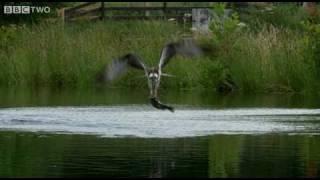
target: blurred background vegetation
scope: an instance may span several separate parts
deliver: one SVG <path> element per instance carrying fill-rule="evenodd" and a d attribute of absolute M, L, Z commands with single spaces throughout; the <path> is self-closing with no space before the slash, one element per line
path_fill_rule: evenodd
<path fill-rule="evenodd" d="M 218 3 L 204 4 L 211 7 L 215 15 L 210 24 L 210 34 L 195 36 L 195 33 L 181 24 L 164 20 L 141 20 L 119 21 L 105 20 L 92 22 L 86 21 L 81 21 L 74 23 L 62 23 L 56 10 L 78 5 L 74 3 L 50 3 L 41 2 L 29 4 L 36 6 L 51 6 L 51 13 L 47 15 L 34 14 L 30 16 L 1 15 L 0 44 L 0 86 L 45 86 L 62 87 L 67 86 L 82 87 L 95 85 L 95 77 L 102 67 L 114 58 L 129 52 L 134 52 L 140 55 L 148 65 L 157 63 L 162 46 L 169 41 L 176 40 L 187 35 L 194 35 L 199 41 L 214 50 L 209 56 L 194 60 L 185 60 L 178 55 L 164 71 L 176 75 L 176 78 L 169 78 L 163 81 L 163 88 L 180 89 L 211 89 L 217 91 L 227 92 L 237 90 L 245 92 L 277 92 L 320 93 L 320 43 L 319 4 L 315 4 L 315 11 L 310 11 L 300 3 L 264 3 L 260 4 Z M 133 70 L 112 84 L 112 86 L 138 88 L 147 86 L 143 78 L 134 78 L 140 76 L 141 72 Z M 168 6 L 197 6 L 197 3 L 191 4 L 183 2 L 179 4 L 168 4 Z M 121 6 L 125 3 L 107 4 L 107 6 Z M 140 6 L 139 2 L 134 4 L 127 3 L 127 6 Z M 225 13 L 227 9 L 232 11 L 227 17 Z M 11 5 L 3 1 L 1 5 Z M 26 1 L 19 4 L 28 4 Z"/>

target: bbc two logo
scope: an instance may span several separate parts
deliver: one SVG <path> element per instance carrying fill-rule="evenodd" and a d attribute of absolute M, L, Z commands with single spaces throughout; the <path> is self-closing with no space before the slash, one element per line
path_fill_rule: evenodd
<path fill-rule="evenodd" d="M 28 6 L 4 6 L 3 9 L 4 14 L 23 14 L 40 13 L 50 13 L 50 7 L 46 6 L 44 7 Z"/>

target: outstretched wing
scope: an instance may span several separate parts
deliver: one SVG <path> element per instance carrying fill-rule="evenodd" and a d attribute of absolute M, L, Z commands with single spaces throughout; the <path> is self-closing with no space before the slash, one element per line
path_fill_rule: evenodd
<path fill-rule="evenodd" d="M 177 42 L 173 42 L 166 45 L 162 50 L 160 58 L 159 67 L 160 69 L 164 67 L 170 60 L 171 58 L 177 54 L 179 54 L 185 57 L 193 57 L 198 56 L 203 54 L 203 52 L 202 50 L 192 38 L 186 38 Z"/>
<path fill-rule="evenodd" d="M 129 53 L 117 59 L 114 59 L 111 63 L 111 64 L 105 66 L 102 70 L 98 75 L 97 79 L 101 81 L 101 80 L 106 81 L 111 81 L 123 74 L 128 70 L 128 67 L 132 67 L 141 70 L 146 70 L 146 68 L 144 64 L 139 57 L 133 54 Z"/>

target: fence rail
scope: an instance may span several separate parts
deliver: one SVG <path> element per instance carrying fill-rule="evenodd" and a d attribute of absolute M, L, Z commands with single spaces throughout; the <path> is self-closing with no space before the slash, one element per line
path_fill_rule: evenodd
<path fill-rule="evenodd" d="M 96 4 L 96 2 L 88 2 L 90 3 L 86 3 L 70 8 L 71 9 L 67 9 L 66 8 L 65 13 L 69 13 L 75 11 L 84 7 L 86 7 L 93 4 Z"/>
<path fill-rule="evenodd" d="M 143 20 L 152 19 L 171 18 L 182 19 L 183 17 L 182 13 L 188 12 L 191 13 L 192 9 L 211 8 L 208 6 L 199 6 L 177 7 L 173 7 L 169 6 L 164 2 L 162 6 L 158 6 L 154 7 L 150 6 L 138 7 L 137 6 L 133 7 L 108 7 L 105 3 L 101 2 L 91 2 L 85 3 L 72 8 L 64 10 L 64 18 L 63 16 L 64 21 L 72 21 L 78 18 L 82 18 L 87 16 L 87 19 L 119 19 L 117 20 L 126 19 L 145 19 Z M 122 14 L 114 15 L 114 12 L 122 12 L 128 12 L 126 15 Z M 150 12 L 160 11 L 161 13 L 157 15 L 151 15 Z M 140 15 L 130 15 L 129 12 L 140 12 Z M 89 9 L 87 8 L 95 4 L 94 8 Z M 143 15 L 141 15 L 142 11 Z"/>

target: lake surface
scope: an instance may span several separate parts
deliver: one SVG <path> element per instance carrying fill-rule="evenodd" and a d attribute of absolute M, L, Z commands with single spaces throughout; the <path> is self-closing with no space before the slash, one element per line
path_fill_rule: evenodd
<path fill-rule="evenodd" d="M 85 176 L 96 177 L 106 176 L 111 177 L 320 177 L 320 104 L 319 97 L 315 96 L 291 95 L 276 94 L 272 95 L 247 95 L 241 94 L 223 95 L 212 92 L 195 91 L 161 92 L 161 102 L 175 106 L 175 113 L 155 109 L 148 104 L 148 90 L 134 89 L 130 91 L 119 89 L 85 89 L 81 90 L 27 89 L 20 88 L 10 89 L 0 88 L 0 177 L 81 177 Z"/>

